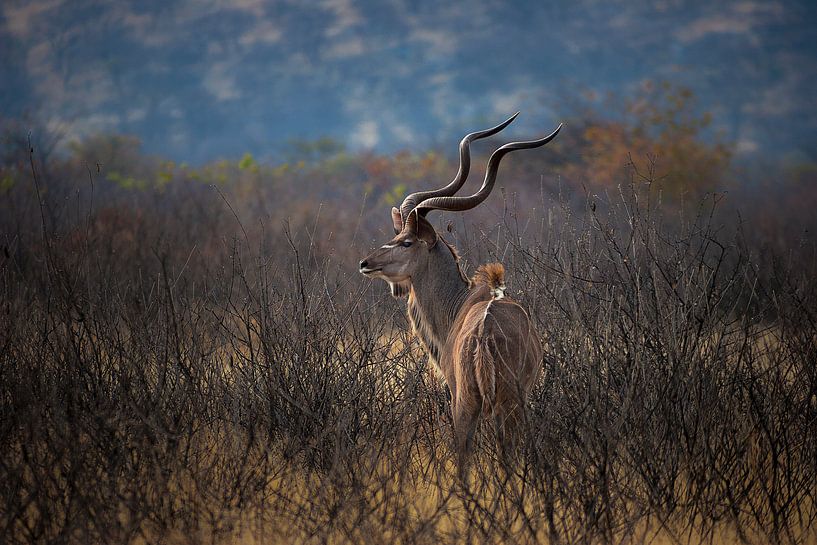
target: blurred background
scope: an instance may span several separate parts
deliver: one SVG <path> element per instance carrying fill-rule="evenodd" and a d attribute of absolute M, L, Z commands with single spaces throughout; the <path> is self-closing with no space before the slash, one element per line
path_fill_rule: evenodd
<path fill-rule="evenodd" d="M 712 116 L 706 139 L 719 137 L 733 144 L 737 158 L 785 158 L 791 162 L 814 160 L 817 131 L 817 8 L 812 2 L 732 1 L 717 2 L 657 1 L 500 2 L 488 0 L 453 6 L 430 2 L 326 0 L 321 2 L 184 0 L 145 2 L 35 0 L 3 2 L 0 37 L 3 41 L 0 96 L 3 118 L 31 118 L 72 141 L 103 132 L 138 136 L 145 152 L 195 164 L 248 152 L 263 159 L 280 159 L 290 150 L 292 141 L 329 137 L 351 151 L 449 150 L 463 132 L 520 111 L 524 114 L 509 132 L 521 135 L 537 134 L 579 113 L 578 106 L 595 106 L 603 117 L 620 121 L 622 110 L 603 102 L 609 93 L 623 99 L 644 98 L 645 86 L 664 81 L 689 89 L 696 100 L 693 112 Z"/>
<path fill-rule="evenodd" d="M 673 210 L 715 195 L 729 225 L 750 225 L 749 236 L 761 245 L 784 252 L 811 243 L 817 192 L 817 7 L 812 2 L 690 1 L 619 2 L 475 2 L 451 7 L 429 2 L 327 0 L 320 2 L 215 1 L 127 2 L 37 0 L 5 3 L 2 7 L 0 85 L 0 182 L 7 238 L 17 240 L 44 219 L 36 212 L 31 167 L 40 170 L 48 228 L 70 231 L 94 197 L 103 214 L 106 206 L 121 224 L 99 226 L 101 233 L 184 218 L 184 227 L 165 225 L 165 231 L 206 238 L 236 229 L 236 222 L 313 224 L 322 205 L 330 205 L 337 220 L 355 219 L 368 244 L 389 233 L 388 210 L 408 192 L 446 183 L 456 169 L 456 145 L 464 133 L 494 125 L 519 110 L 520 118 L 493 142 L 474 145 L 476 179 L 489 152 L 504 141 L 540 137 L 565 121 L 560 137 L 545 149 L 506 160 L 499 177 L 505 201 L 496 195 L 468 218 L 493 220 L 511 203 L 525 202 L 519 213 L 534 218 L 558 199 L 577 210 L 594 201 L 609 202 L 623 185 L 649 186 L 649 193 Z M 226 224 L 213 223 L 225 202 L 233 207 Z M 343 230 L 343 221 L 328 225 L 328 232 Z M 197 201 L 197 214 L 186 204 Z"/>

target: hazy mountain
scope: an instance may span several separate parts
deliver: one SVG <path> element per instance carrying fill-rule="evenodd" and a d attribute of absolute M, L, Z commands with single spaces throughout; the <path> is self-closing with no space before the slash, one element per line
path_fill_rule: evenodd
<path fill-rule="evenodd" d="M 404 147 L 455 146 L 462 132 L 497 122 L 517 110 L 523 111 L 511 134 L 532 136 L 552 130 L 573 98 L 587 93 L 633 95 L 644 80 L 668 80 L 692 87 L 702 108 L 714 114 L 714 128 L 736 142 L 739 153 L 817 157 L 817 2 L 735 2 L 625 1 L 504 2 L 483 0 L 447 5 L 435 2 L 325 0 L 320 2 L 196 0 L 127 2 L 108 0 L 29 0 L 3 3 L 0 27 L 0 115 L 15 118 L 27 112 L 74 138 L 98 131 L 131 133 L 143 139 L 146 150 L 193 163 L 249 151 L 264 158 L 281 151 L 289 139 L 329 136 L 345 142 L 350 149 L 371 148 L 386 151 Z"/>

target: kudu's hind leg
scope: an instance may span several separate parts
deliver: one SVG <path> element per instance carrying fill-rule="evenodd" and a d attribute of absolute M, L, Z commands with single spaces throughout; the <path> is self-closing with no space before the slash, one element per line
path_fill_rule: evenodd
<path fill-rule="evenodd" d="M 497 453 L 504 468 L 509 470 L 511 461 L 515 458 L 521 437 L 523 416 L 521 407 L 514 403 L 513 405 L 504 407 L 494 414 L 494 422 Z"/>
<path fill-rule="evenodd" d="M 455 443 L 458 467 L 458 475 L 462 481 L 467 477 L 468 462 L 473 449 L 474 438 L 479 416 L 481 411 L 481 405 L 474 403 L 466 403 L 459 400 L 453 405 L 453 412 Z"/>

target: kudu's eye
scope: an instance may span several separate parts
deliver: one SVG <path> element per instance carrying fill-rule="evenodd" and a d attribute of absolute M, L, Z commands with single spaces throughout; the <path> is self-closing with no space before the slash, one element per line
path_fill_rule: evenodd
<path fill-rule="evenodd" d="M 401 243 L 401 246 L 406 247 L 406 248 L 411 246 L 413 241 L 405 240 Z"/>

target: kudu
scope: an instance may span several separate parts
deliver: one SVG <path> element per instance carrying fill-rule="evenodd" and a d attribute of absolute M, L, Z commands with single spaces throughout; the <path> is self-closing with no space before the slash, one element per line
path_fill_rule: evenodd
<path fill-rule="evenodd" d="M 499 264 L 481 266 L 472 280 L 467 277 L 460 266 L 457 251 L 440 237 L 425 215 L 432 210 L 461 211 L 472 209 L 484 201 L 493 190 L 501 158 L 511 151 L 534 148 L 547 144 L 559 133 L 561 125 L 551 134 L 539 140 L 509 143 L 496 150 L 490 157 L 482 186 L 475 194 L 466 197 L 454 195 L 466 181 L 470 168 L 470 145 L 472 141 L 494 135 L 510 124 L 518 113 L 493 128 L 465 135 L 460 144 L 460 165 L 455 178 L 442 189 L 417 192 L 407 196 L 400 207 L 391 210 L 395 237 L 360 262 L 360 272 L 366 276 L 386 280 L 394 297 L 407 297 L 408 316 L 413 328 L 450 390 L 456 451 L 462 475 L 472 446 L 474 434 L 481 412 L 494 417 L 497 443 L 504 459 L 512 443 L 528 396 L 541 371 L 542 351 L 537 334 L 526 311 L 517 303 L 504 296 L 504 268 Z"/>

